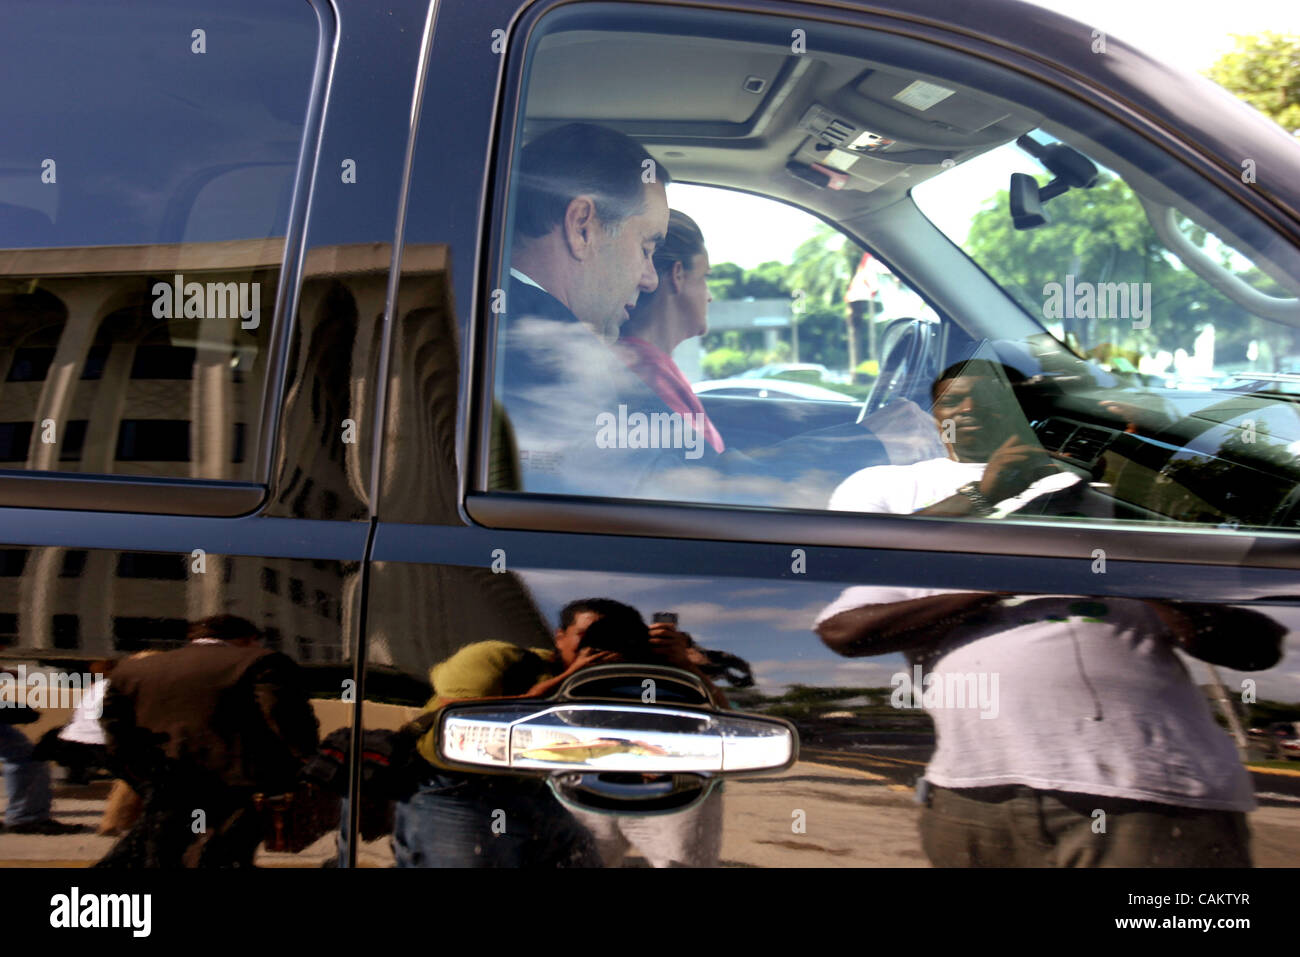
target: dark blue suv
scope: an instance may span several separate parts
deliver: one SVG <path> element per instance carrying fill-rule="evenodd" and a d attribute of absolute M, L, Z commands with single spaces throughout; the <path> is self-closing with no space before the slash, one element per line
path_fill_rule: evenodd
<path fill-rule="evenodd" d="M 256 794 L 267 842 L 258 863 L 405 866 L 1293 866 L 1300 857 L 1295 781 L 1253 750 L 1245 728 L 1300 717 L 1294 630 L 1300 621 L 1300 148 L 1294 138 L 1208 82 L 1153 61 L 1102 31 L 1019 2 L 6 2 L 0 56 L 16 78 L 0 98 L 0 656 L 32 685 L 101 670 L 139 652 L 173 653 L 196 635 L 195 624 L 240 618 L 250 636 L 285 658 L 324 743 L 299 791 Z M 32 757 L 18 737 L 121 749 L 106 718 L 80 739 L 53 730 L 69 726 L 77 701 L 44 701 L 37 722 L 5 727 L 7 801 L 15 811 L 24 767 L 54 754 L 51 821 L 104 814 L 98 833 L 0 833 L 0 862 L 94 862 L 159 819 L 110 797 L 119 769 L 108 759 L 64 777 L 56 748 Z M 193 728 L 177 719 L 173 760 Z"/>

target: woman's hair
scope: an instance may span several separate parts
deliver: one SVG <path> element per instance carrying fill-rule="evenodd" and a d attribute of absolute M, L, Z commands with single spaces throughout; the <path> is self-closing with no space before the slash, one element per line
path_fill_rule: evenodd
<path fill-rule="evenodd" d="M 647 318 L 647 306 L 663 285 L 663 277 L 671 271 L 674 263 L 681 262 L 684 269 L 689 271 L 695 258 L 706 250 L 702 232 L 692 218 L 675 209 L 671 209 L 665 240 L 659 246 L 653 256 L 654 267 L 660 278 L 660 284 L 655 292 L 640 294 L 637 303 L 624 327 L 629 331 Z"/>

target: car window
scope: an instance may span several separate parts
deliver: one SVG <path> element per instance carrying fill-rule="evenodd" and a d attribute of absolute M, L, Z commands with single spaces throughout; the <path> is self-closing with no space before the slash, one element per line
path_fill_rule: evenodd
<path fill-rule="evenodd" d="M 253 481 L 278 279 L 317 44 L 317 20 L 306 3 L 166 3 L 135 10 L 127 23 L 119 11 L 95 3 L 7 8 L 0 56 L 24 82 L 0 95 L 0 117 L 6 132 L 0 147 L 0 469 Z"/>
<path fill-rule="evenodd" d="M 1213 188 L 1111 121 L 1028 80 L 924 45 L 844 29 L 801 45 L 799 27 L 774 18 L 731 20 L 717 14 L 609 16 L 590 22 L 573 10 L 544 18 L 528 43 L 489 307 L 495 347 L 488 489 L 612 498 L 775 506 L 953 518 L 1294 528 L 1299 523 L 1300 413 L 1296 250 Z M 575 85 L 567 65 L 581 46 L 602 82 Z M 750 379 L 789 382 L 753 391 Z"/>
<path fill-rule="evenodd" d="M 1034 430 L 1048 452 L 1069 457 L 1092 468 L 1097 488 L 1150 521 L 1296 527 L 1293 490 L 1300 475 L 1300 318 L 1294 250 L 1256 248 L 1249 255 L 1227 238 L 1234 224 L 1187 216 L 1208 190 L 1182 190 L 1177 206 L 1042 130 L 916 187 L 917 205 L 1055 340 L 1042 350 L 1082 360 L 1090 387 L 1070 390 L 1072 402 L 1042 408 Z M 1046 148 L 1090 165 L 1096 182 L 1055 197 L 1043 205 L 1044 223 L 1019 226 L 1010 212 L 1015 191 L 1004 184 L 1010 175 L 1032 176 L 1040 189 L 1054 178 L 1035 162 L 1034 150 Z"/>
<path fill-rule="evenodd" d="M 1208 226 L 1194 221 L 1175 208 L 1163 210 L 1172 232 L 1166 237 L 1156 230 L 1156 204 L 1144 201 L 1123 178 L 1097 162 L 1097 184 L 1056 197 L 1044 208 L 1051 220 L 1035 228 L 1017 229 L 1007 210 L 1011 198 L 1004 182 L 1009 174 L 1035 165 L 1020 145 L 1008 143 L 973 163 L 922 184 L 913 192 L 918 206 L 1022 306 L 1076 353 L 1096 360 L 1109 371 L 1132 375 L 1139 383 L 1177 389 L 1239 388 L 1250 382 L 1287 395 L 1300 393 L 1300 361 L 1295 336 L 1300 310 L 1284 305 L 1294 294 Z M 1216 272 L 1208 276 L 1192 270 L 1168 240 L 1177 237 L 1212 260 Z M 1234 280 L 1261 294 L 1256 305 L 1236 301 L 1219 287 Z M 982 206 L 973 211 L 953 209 L 953 193 L 985 197 Z M 1039 130 L 1029 136 L 1048 145 L 1061 145 Z M 1040 186 L 1046 186 L 1052 176 L 1035 169 Z"/>
<path fill-rule="evenodd" d="M 774 200 L 732 190 L 671 182 L 666 190 L 670 208 L 688 214 L 706 238 L 708 299 L 703 334 L 685 337 L 669 354 L 696 391 L 719 395 L 769 395 L 811 401 L 864 400 L 877 377 L 879 344 L 872 334 L 896 317 L 934 313 L 924 301 L 882 263 L 841 232 L 807 212 Z M 753 223 L 765 223 L 765 229 L 754 230 Z"/>
<path fill-rule="evenodd" d="M 878 380 L 881 355 L 896 323 L 939 323 L 935 310 L 877 256 L 826 217 L 800 208 L 799 178 L 779 173 L 788 191 L 762 195 L 732 177 L 746 169 L 743 153 L 722 156 L 729 173 L 707 184 L 692 176 L 686 152 L 669 147 L 651 154 L 612 124 L 590 122 L 622 95 L 622 110 L 671 114 L 670 97 L 637 103 L 630 81 L 611 76 L 612 89 L 598 96 L 569 82 L 566 43 L 587 37 L 578 18 L 559 17 L 568 28 L 541 35 L 530 63 L 502 237 L 505 248 L 487 309 L 496 319 L 490 487 L 537 492 L 825 508 L 837 481 L 885 450 L 878 436 L 856 424 Z M 742 127 L 789 88 L 788 47 L 671 35 L 652 39 L 632 31 L 611 33 L 590 50 L 608 70 L 625 57 L 645 59 L 667 91 L 682 86 L 672 61 L 708 48 L 727 58 L 727 70 L 756 69 L 747 88 L 724 92 L 694 109 Z M 588 221 L 562 223 L 554 188 L 568 188 L 592 190 Z M 636 174 L 627 196 L 600 179 L 617 162 Z M 566 130 L 545 118 L 561 114 L 582 121 Z M 720 34 L 727 17 L 700 25 Z M 814 138 L 795 130 L 795 146 Z M 649 208 L 641 200 L 642 187 L 654 196 Z"/>

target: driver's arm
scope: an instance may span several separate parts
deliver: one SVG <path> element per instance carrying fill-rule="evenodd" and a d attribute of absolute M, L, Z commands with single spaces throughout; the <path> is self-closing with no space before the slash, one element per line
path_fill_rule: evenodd
<path fill-rule="evenodd" d="M 990 507 L 1021 493 L 1038 480 L 1056 469 L 1047 454 L 1038 443 L 1013 434 L 1002 443 L 990 457 L 978 484 L 979 493 Z M 946 499 L 920 510 L 916 514 L 945 515 L 955 516 L 976 514 L 978 510 L 974 498 L 958 491 Z"/>
<path fill-rule="evenodd" d="M 955 517 L 976 514 L 976 505 L 974 500 L 968 496 L 959 492 L 930 506 L 917 510 L 914 514 L 949 516 Z"/>
<path fill-rule="evenodd" d="M 886 603 L 864 605 L 835 614 L 814 626 L 817 633 L 829 649 L 847 657 L 879 655 L 908 649 L 929 640 L 941 637 L 954 627 L 1001 600 L 1002 595 L 988 592 L 963 592 L 937 595 Z"/>

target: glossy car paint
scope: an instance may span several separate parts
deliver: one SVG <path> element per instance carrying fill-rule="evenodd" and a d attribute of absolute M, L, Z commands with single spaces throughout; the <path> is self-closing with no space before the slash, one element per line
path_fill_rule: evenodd
<path fill-rule="evenodd" d="M 84 586 L 140 617 L 174 620 L 219 608 L 279 629 L 285 650 L 310 667 L 321 698 L 355 680 L 366 728 L 396 723 L 428 696 L 427 667 L 465 644 L 488 637 L 543 644 L 564 599 L 607 594 L 650 612 L 673 609 L 701 642 L 749 659 L 763 680 L 851 686 L 885 683 L 897 659 L 849 663 L 830 654 L 809 630 L 814 615 L 847 584 L 920 585 L 1023 594 L 1189 599 L 1265 609 L 1292 629 L 1300 619 L 1300 547 L 1294 535 L 1170 530 L 1087 532 L 1059 524 L 989 530 L 968 524 L 812 513 L 748 515 L 725 509 L 530 501 L 526 496 L 476 493 L 477 415 L 481 415 L 483 326 L 494 164 L 507 96 L 506 56 L 493 50 L 493 30 L 507 30 L 511 45 L 548 6 L 495 2 L 374 5 L 344 0 L 316 6 L 323 37 L 280 290 L 281 374 L 263 503 L 245 515 L 214 514 L 202 488 L 160 489 L 178 515 L 125 510 L 86 481 L 34 502 L 31 477 L 5 475 L 0 513 L 0 544 L 28 551 L 19 600 L 57 614 L 86 614 Z M 1270 125 L 1112 38 L 1105 56 L 1092 55 L 1076 23 L 1021 3 L 735 4 L 738 14 L 767 11 L 912 35 L 1002 63 L 1091 103 L 1194 170 L 1300 244 L 1300 153 Z M 818 724 L 805 743 L 804 762 L 785 776 L 728 784 L 721 860 L 737 864 L 919 864 L 910 789 L 925 760 L 920 739 L 883 753 Z M 218 590 L 196 576 L 152 577 L 143 591 L 114 572 L 123 552 L 187 557 L 203 548 L 210 574 L 227 576 Z M 112 648 L 107 610 L 84 619 L 76 648 L 48 647 L 48 660 L 80 661 Z M 83 588 L 57 579 L 64 553 L 89 550 Z M 1245 157 L 1274 172 L 1247 186 L 1239 175 Z M 789 830 L 793 809 L 813 820 L 804 836 Z M 385 862 L 382 845 L 360 848 L 362 863 Z M 1112 555 L 1104 575 L 1092 570 L 1096 546 Z M 356 183 L 340 180 L 342 160 L 356 160 Z M 262 568 L 278 573 L 280 595 L 271 592 Z M 341 441 L 345 419 L 355 423 L 355 443 Z M 302 581 L 303 600 L 289 598 L 290 580 Z"/>

